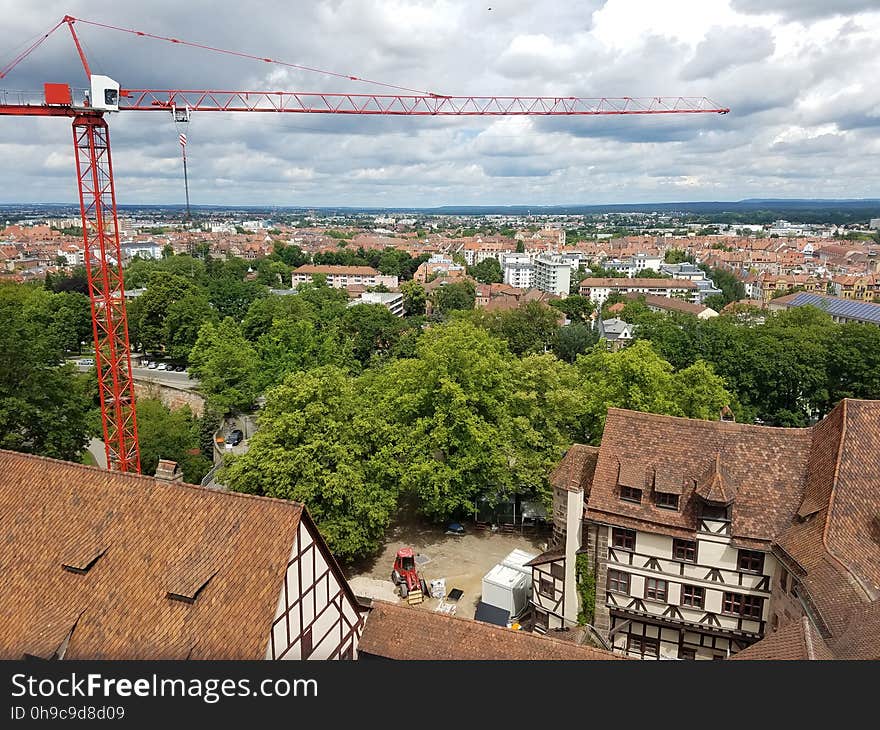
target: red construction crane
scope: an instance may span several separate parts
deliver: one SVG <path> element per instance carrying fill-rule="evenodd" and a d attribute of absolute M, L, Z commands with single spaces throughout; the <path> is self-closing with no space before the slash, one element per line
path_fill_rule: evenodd
<path fill-rule="evenodd" d="M 584 116 L 729 113 L 705 97 L 598 98 L 525 96 L 450 96 L 421 91 L 314 68 L 66 16 L 0 70 L 0 80 L 44 42 L 57 28 L 67 25 L 91 87 L 75 95 L 66 84 L 45 84 L 42 97 L 12 92 L 0 92 L 0 115 L 71 117 L 89 294 L 91 304 L 96 363 L 108 468 L 140 472 L 135 399 L 124 293 L 124 280 L 108 127 L 104 114 L 121 111 L 170 111 L 180 120 L 195 111 L 428 116 Z M 124 89 L 111 78 L 92 73 L 74 26 L 76 22 L 201 49 L 387 87 L 407 94 L 363 94 L 310 92 Z"/>

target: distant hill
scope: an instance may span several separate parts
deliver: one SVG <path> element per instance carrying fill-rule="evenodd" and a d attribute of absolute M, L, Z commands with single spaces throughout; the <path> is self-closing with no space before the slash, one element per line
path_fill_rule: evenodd
<path fill-rule="evenodd" d="M 534 206 L 520 205 L 454 205 L 434 207 L 399 207 L 391 208 L 336 206 L 247 206 L 215 205 L 193 206 L 193 211 L 208 214 L 242 212 L 251 215 L 263 214 L 268 216 L 314 211 L 329 215 L 376 214 L 431 215 L 552 215 L 556 214 L 589 215 L 608 213 L 679 213 L 694 221 L 725 223 L 769 223 L 781 218 L 798 223 L 866 223 L 871 218 L 880 217 L 880 199 L 795 199 L 753 198 L 737 201 L 707 201 L 685 202 Z M 75 204 L 34 204 L 0 204 L 0 210 L 26 212 L 32 215 L 42 210 L 58 216 L 63 211 L 72 213 L 79 212 Z M 136 211 L 182 214 L 184 206 L 176 205 L 119 205 L 120 212 L 130 214 Z"/>

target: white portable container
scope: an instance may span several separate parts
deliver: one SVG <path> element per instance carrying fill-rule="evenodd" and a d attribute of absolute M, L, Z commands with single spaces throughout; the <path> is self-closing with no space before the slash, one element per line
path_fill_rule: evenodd
<path fill-rule="evenodd" d="M 523 613 L 528 606 L 531 590 L 531 569 L 524 565 L 536 556 L 521 550 L 514 550 L 500 563 L 494 566 L 482 579 L 482 602 L 509 612 L 511 618 L 518 616 Z"/>

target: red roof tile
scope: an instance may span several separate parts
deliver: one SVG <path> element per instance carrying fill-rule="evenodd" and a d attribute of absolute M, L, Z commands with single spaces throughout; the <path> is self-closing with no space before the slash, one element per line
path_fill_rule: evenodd
<path fill-rule="evenodd" d="M 0 599 L 0 658 L 20 659 L 26 653 L 50 658 L 75 626 L 64 658 L 141 659 L 171 658 L 260 659 L 264 657 L 283 577 L 304 507 L 293 502 L 211 490 L 0 450 Z M 194 602 L 169 599 L 168 591 L 194 598 Z"/>
<path fill-rule="evenodd" d="M 374 601 L 359 642 L 358 652 L 399 660 L 608 660 L 621 658 L 607 651 L 524 631 L 517 631 L 466 618 L 437 613 L 405 605 Z"/>

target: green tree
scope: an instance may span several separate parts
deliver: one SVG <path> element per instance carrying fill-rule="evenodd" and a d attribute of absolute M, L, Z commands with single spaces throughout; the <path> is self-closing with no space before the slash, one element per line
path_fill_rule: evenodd
<path fill-rule="evenodd" d="M 77 292 L 62 292 L 52 297 L 52 320 L 51 325 L 52 333 L 65 352 L 81 352 L 81 343 L 92 341 L 93 333 L 90 302 L 87 296 Z"/>
<path fill-rule="evenodd" d="M 171 411 L 160 400 L 149 398 L 139 398 L 137 404 L 138 440 L 142 473 L 154 474 L 160 459 L 169 459 L 177 462 L 187 483 L 198 484 L 202 478 L 212 467 L 212 462 L 200 451 L 200 420 L 194 417 L 188 406 Z"/>
<path fill-rule="evenodd" d="M 186 364 L 190 353 L 198 337 L 199 331 L 204 323 L 215 318 L 215 312 L 205 296 L 199 292 L 195 292 L 186 295 L 181 299 L 172 303 L 168 308 L 165 319 L 163 340 L 166 348 L 166 354 L 175 361 Z"/>
<path fill-rule="evenodd" d="M 189 357 L 190 373 L 201 381 L 201 386 L 212 405 L 224 413 L 249 409 L 257 398 L 260 375 L 260 363 L 253 346 L 244 336 L 239 325 L 229 317 L 216 324 L 209 321 L 203 325 Z"/>
<path fill-rule="evenodd" d="M 456 310 L 469 310 L 475 307 L 475 289 L 473 284 L 468 281 L 445 284 L 432 292 L 432 300 L 439 313 L 446 314 Z"/>
<path fill-rule="evenodd" d="M 348 308 L 339 320 L 339 331 L 343 338 L 349 342 L 354 356 L 362 365 L 366 365 L 373 356 L 387 353 L 395 345 L 402 330 L 402 321 L 381 304 L 359 304 Z"/>
<path fill-rule="evenodd" d="M 573 322 L 588 323 L 596 307 L 590 298 L 575 294 L 564 298 L 553 300 L 549 302 L 550 306 L 562 311 Z"/>
<path fill-rule="evenodd" d="M 705 417 L 719 418 L 721 408 L 731 402 L 731 397 L 724 387 L 724 381 L 703 363 L 693 365 L 693 369 L 674 373 L 672 366 L 658 355 L 647 341 L 637 341 L 627 348 L 613 354 L 598 346 L 590 354 L 578 358 L 576 366 L 582 377 L 585 401 L 584 438 L 593 444 L 600 441 L 607 410 L 611 406 L 647 412 L 696 418 Z M 695 393 L 685 392 L 685 388 L 695 386 L 700 377 L 705 380 Z"/>
<path fill-rule="evenodd" d="M 288 266 L 292 269 L 308 263 L 309 259 L 308 255 L 304 253 L 300 247 L 295 245 L 288 245 L 276 240 L 273 244 L 273 258 L 276 258 Z"/>
<path fill-rule="evenodd" d="M 286 319 L 307 319 L 314 322 L 316 315 L 315 309 L 302 295 L 271 295 L 265 298 L 256 299 L 250 306 L 242 324 L 242 328 L 245 335 L 250 341 L 255 342 L 263 335 L 270 331 L 275 321 Z"/>
<path fill-rule="evenodd" d="M 668 264 L 676 264 L 688 262 L 691 263 L 696 263 L 695 259 L 692 255 L 681 249 L 672 248 L 667 250 L 664 255 L 664 262 Z"/>
<path fill-rule="evenodd" d="M 221 478 L 232 490 L 300 501 L 306 505 L 334 554 L 345 561 L 370 554 L 379 547 L 397 503 L 397 486 L 392 448 L 393 434 L 358 383 L 343 370 L 330 366 L 289 375 L 283 384 L 268 392 L 266 405 L 260 417 L 260 428 L 251 440 L 248 452 L 232 461 Z"/>
<path fill-rule="evenodd" d="M 411 260 L 411 256 L 405 251 L 393 248 L 386 248 L 382 253 L 377 263 L 376 267 L 382 274 L 403 277 L 408 271 L 408 266 Z"/>
<path fill-rule="evenodd" d="M 481 310 L 474 313 L 472 319 L 501 339 L 505 340 L 510 351 L 519 356 L 543 352 L 550 348 L 554 341 L 559 327 L 557 311 L 539 302 L 531 301 L 510 310 L 499 310 L 488 312 Z"/>
<path fill-rule="evenodd" d="M 576 556 L 576 579 L 579 602 L 578 625 L 592 625 L 594 618 L 596 592 L 595 577 L 590 562 L 589 556 L 585 553 L 581 553 Z"/>
<path fill-rule="evenodd" d="M 77 462 L 91 435 L 98 433 L 99 426 L 90 396 L 89 376 L 77 373 L 71 364 L 62 364 L 64 355 L 64 341 L 53 332 L 53 295 L 43 289 L 12 284 L 0 285 L 0 315 L 4 324 L 0 329 L 0 447 Z"/>
<path fill-rule="evenodd" d="M 290 284 L 291 267 L 282 261 L 265 258 L 260 261 L 257 266 L 257 277 L 256 281 L 260 284 L 274 288 L 287 288 Z"/>
<path fill-rule="evenodd" d="M 255 300 L 269 296 L 268 287 L 255 281 L 246 281 L 230 275 L 223 275 L 209 281 L 207 288 L 208 299 L 221 317 L 231 317 L 237 321 L 242 321 L 246 315 L 251 305 Z"/>
<path fill-rule="evenodd" d="M 560 327 L 557 331 L 552 347 L 554 353 L 559 359 L 569 363 L 574 363 L 579 355 L 589 352 L 598 340 L 598 332 L 587 325 L 578 323 Z"/>
<path fill-rule="evenodd" d="M 150 276 L 147 289 L 138 299 L 136 327 L 139 341 L 146 351 L 159 352 L 165 350 L 166 320 L 169 309 L 172 305 L 188 296 L 197 294 L 198 289 L 192 281 L 178 275 L 162 271 L 154 271 Z"/>
<path fill-rule="evenodd" d="M 468 272 L 473 278 L 482 283 L 488 284 L 495 283 L 499 283 L 503 281 L 503 272 L 499 261 L 493 257 L 487 257 L 472 267 L 468 267 Z"/>
<path fill-rule="evenodd" d="M 723 294 L 713 294 L 706 297 L 702 304 L 707 307 L 719 312 L 728 304 Z"/>
<path fill-rule="evenodd" d="M 407 281 L 401 284 L 400 290 L 403 295 L 404 312 L 408 316 L 420 316 L 425 314 L 427 296 L 424 288 L 419 282 L 413 281 Z"/>

